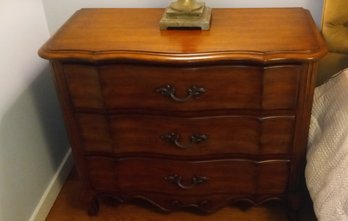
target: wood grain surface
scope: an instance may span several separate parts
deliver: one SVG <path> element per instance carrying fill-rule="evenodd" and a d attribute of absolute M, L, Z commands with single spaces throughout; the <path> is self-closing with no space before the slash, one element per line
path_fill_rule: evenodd
<path fill-rule="evenodd" d="M 46 221 L 288 221 L 286 215 L 286 211 L 282 205 L 276 204 L 271 204 L 261 207 L 240 207 L 232 206 L 223 208 L 215 213 L 202 215 L 196 211 L 180 211 L 173 213 L 164 213 L 157 210 L 147 203 L 140 201 L 134 202 L 131 204 L 119 204 L 109 199 L 103 199 L 103 205 L 98 216 L 94 217 L 88 216 L 78 200 L 80 184 L 79 179 L 75 170 L 72 173 L 64 185 L 47 218 Z M 312 209 L 312 205 L 310 201 L 306 201 L 306 202 L 300 211 L 300 219 L 297 221 L 317 221 Z"/>
<path fill-rule="evenodd" d="M 211 61 L 223 59 L 228 60 L 253 60 L 261 62 L 272 61 L 276 62 L 282 59 L 316 59 L 326 53 L 326 47 L 308 11 L 301 8 L 267 8 L 265 9 L 213 9 L 211 31 L 191 30 L 159 30 L 159 22 L 164 9 L 83 9 L 77 12 L 67 22 L 40 51 L 41 56 L 48 59 L 77 59 L 91 61 L 111 60 L 116 59 L 151 61 L 161 61 L 179 63 L 185 61 Z"/>

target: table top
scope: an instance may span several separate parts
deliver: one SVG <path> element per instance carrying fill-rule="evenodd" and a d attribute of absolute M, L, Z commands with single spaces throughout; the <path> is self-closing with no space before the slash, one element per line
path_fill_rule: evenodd
<path fill-rule="evenodd" d="M 325 43 L 308 10 L 301 8 L 245 8 L 213 9 L 211 27 L 209 31 L 195 30 L 160 30 L 159 22 L 165 9 L 156 9 L 95 8 L 91 9 L 82 9 L 76 12 L 42 47 L 38 52 L 41 57 L 52 60 L 58 60 L 77 59 L 89 62 L 94 62 L 119 59 L 130 60 L 138 60 L 164 62 L 185 62 L 215 60 L 247 60 L 259 62 L 276 62 L 284 60 L 316 60 L 324 55 L 327 51 Z"/>

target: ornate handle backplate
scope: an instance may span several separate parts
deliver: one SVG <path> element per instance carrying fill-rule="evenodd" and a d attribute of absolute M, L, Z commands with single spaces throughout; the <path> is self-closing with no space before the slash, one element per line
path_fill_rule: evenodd
<path fill-rule="evenodd" d="M 183 98 L 180 98 L 175 95 L 176 90 L 174 86 L 170 85 L 166 85 L 162 87 L 156 89 L 156 92 L 161 94 L 164 96 L 168 97 L 177 102 L 186 102 L 191 100 L 200 96 L 206 92 L 206 90 L 202 87 L 193 86 L 188 89 L 187 90 L 187 96 Z"/>
<path fill-rule="evenodd" d="M 191 179 L 191 183 L 188 185 L 183 184 L 183 180 L 182 176 L 176 175 L 177 174 L 173 175 L 172 175 L 164 177 L 165 180 L 170 182 L 178 186 L 179 188 L 184 189 L 190 189 L 196 186 L 207 182 L 208 178 L 204 176 L 193 176 Z"/>
<path fill-rule="evenodd" d="M 203 134 L 193 134 L 190 138 L 190 143 L 185 145 L 186 144 L 181 144 L 179 140 L 180 138 L 180 136 L 178 134 L 170 132 L 171 133 L 169 133 L 162 135 L 161 136 L 162 139 L 171 144 L 173 144 L 178 147 L 182 149 L 186 149 L 192 147 L 193 145 L 201 143 L 207 140 L 208 139 L 207 135 Z"/>

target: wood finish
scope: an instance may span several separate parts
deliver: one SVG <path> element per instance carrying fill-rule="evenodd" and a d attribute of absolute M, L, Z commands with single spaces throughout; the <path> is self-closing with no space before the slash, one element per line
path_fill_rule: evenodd
<path fill-rule="evenodd" d="M 244 201 L 254 204 L 261 204 L 271 200 L 285 200 L 295 209 L 300 207 L 300 183 L 303 171 L 317 60 L 326 53 L 325 45 L 308 12 L 302 8 L 280 9 L 214 9 L 211 31 L 187 30 L 176 30 L 160 31 L 158 25 L 161 9 L 84 9 L 77 12 L 38 52 L 41 56 L 51 61 L 54 70 L 57 88 L 78 172 L 83 185 L 81 199 L 89 208 L 91 216 L 98 212 L 98 197 L 105 195 L 110 195 L 122 201 L 140 198 L 147 201 L 165 211 L 173 211 L 185 207 L 195 207 L 206 212 L 212 212 L 230 203 Z"/>
<path fill-rule="evenodd" d="M 293 109 L 297 106 L 298 83 L 302 67 L 294 65 L 280 66 L 248 66 L 234 65 L 212 66 L 202 67 L 198 66 L 187 68 L 171 67 L 132 65 L 102 65 L 89 67 L 85 65 L 72 65 L 68 64 L 63 67 L 73 104 L 76 109 L 105 109 L 109 110 L 131 109 L 154 109 L 164 111 L 191 111 L 217 109 L 265 109 Z M 178 103 L 156 91 L 157 89 L 169 85 L 175 88 L 175 96 L 179 98 L 187 98 L 187 91 L 193 86 L 204 88 L 205 92 L 191 102 Z M 140 99 L 147 102 L 139 102 Z"/>
<path fill-rule="evenodd" d="M 233 61 L 240 60 L 244 61 L 273 62 L 284 60 L 316 59 L 326 53 L 325 44 L 318 31 L 313 31 L 316 27 L 308 11 L 301 8 L 272 8 L 266 9 L 212 9 L 212 26 L 210 31 L 191 31 L 175 30 L 163 31 L 159 30 L 159 21 L 164 9 L 83 9 L 74 14 L 71 18 L 40 51 L 40 55 L 49 59 L 75 59 L 93 62 L 118 59 L 127 60 L 136 60 L 140 62 L 188 63 L 193 62 Z"/>
<path fill-rule="evenodd" d="M 136 201 L 130 204 L 126 203 L 122 204 L 115 204 L 115 202 L 107 198 L 102 198 L 101 202 L 103 205 L 100 212 L 97 217 L 91 217 L 86 214 L 81 205 L 78 199 L 79 189 L 81 184 L 74 169 L 72 173 L 65 183 L 46 219 L 46 221 L 70 221 L 74 220 L 83 221 L 108 220 L 113 221 L 137 220 L 166 221 L 212 221 L 216 220 L 221 221 L 229 221 L 233 220 L 244 221 L 283 221 L 288 220 L 283 206 L 276 202 L 265 205 L 261 207 L 248 207 L 250 208 L 229 206 L 221 209 L 213 213 L 198 216 L 196 210 L 190 210 L 178 211 L 174 213 L 162 213 L 157 210 L 154 210 L 152 205 L 149 206 L 145 201 Z M 311 202 L 305 200 L 305 205 L 301 209 L 299 221 L 317 221 L 313 212 Z"/>
<path fill-rule="evenodd" d="M 77 114 L 77 123 L 79 127 L 84 150 L 90 152 L 106 152 L 109 154 L 121 154 L 126 155 L 131 153 L 146 154 L 179 155 L 183 157 L 188 156 L 195 156 L 208 157 L 212 155 L 219 155 L 228 156 L 244 154 L 254 157 L 262 155 L 277 154 L 288 154 L 292 144 L 295 120 L 294 116 L 282 116 L 262 118 L 241 116 L 184 117 L 168 117 L 133 115 L 120 115 L 109 117 L 103 115 L 91 114 Z M 179 143 L 185 147 L 183 148 L 163 138 L 163 136 L 170 133 L 177 133 Z M 207 138 L 206 140 L 198 143 L 192 143 L 190 137 L 194 134 L 204 134 Z"/>

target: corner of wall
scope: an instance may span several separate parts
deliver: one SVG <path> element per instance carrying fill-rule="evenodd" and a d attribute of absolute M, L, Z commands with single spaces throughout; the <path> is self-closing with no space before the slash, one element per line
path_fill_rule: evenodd
<path fill-rule="evenodd" d="M 73 166 L 73 161 L 71 151 L 71 149 L 69 148 L 57 170 L 43 194 L 40 200 L 32 214 L 29 220 L 30 221 L 44 221 L 48 215 L 57 197 L 63 186 L 65 181 L 70 173 Z"/>

